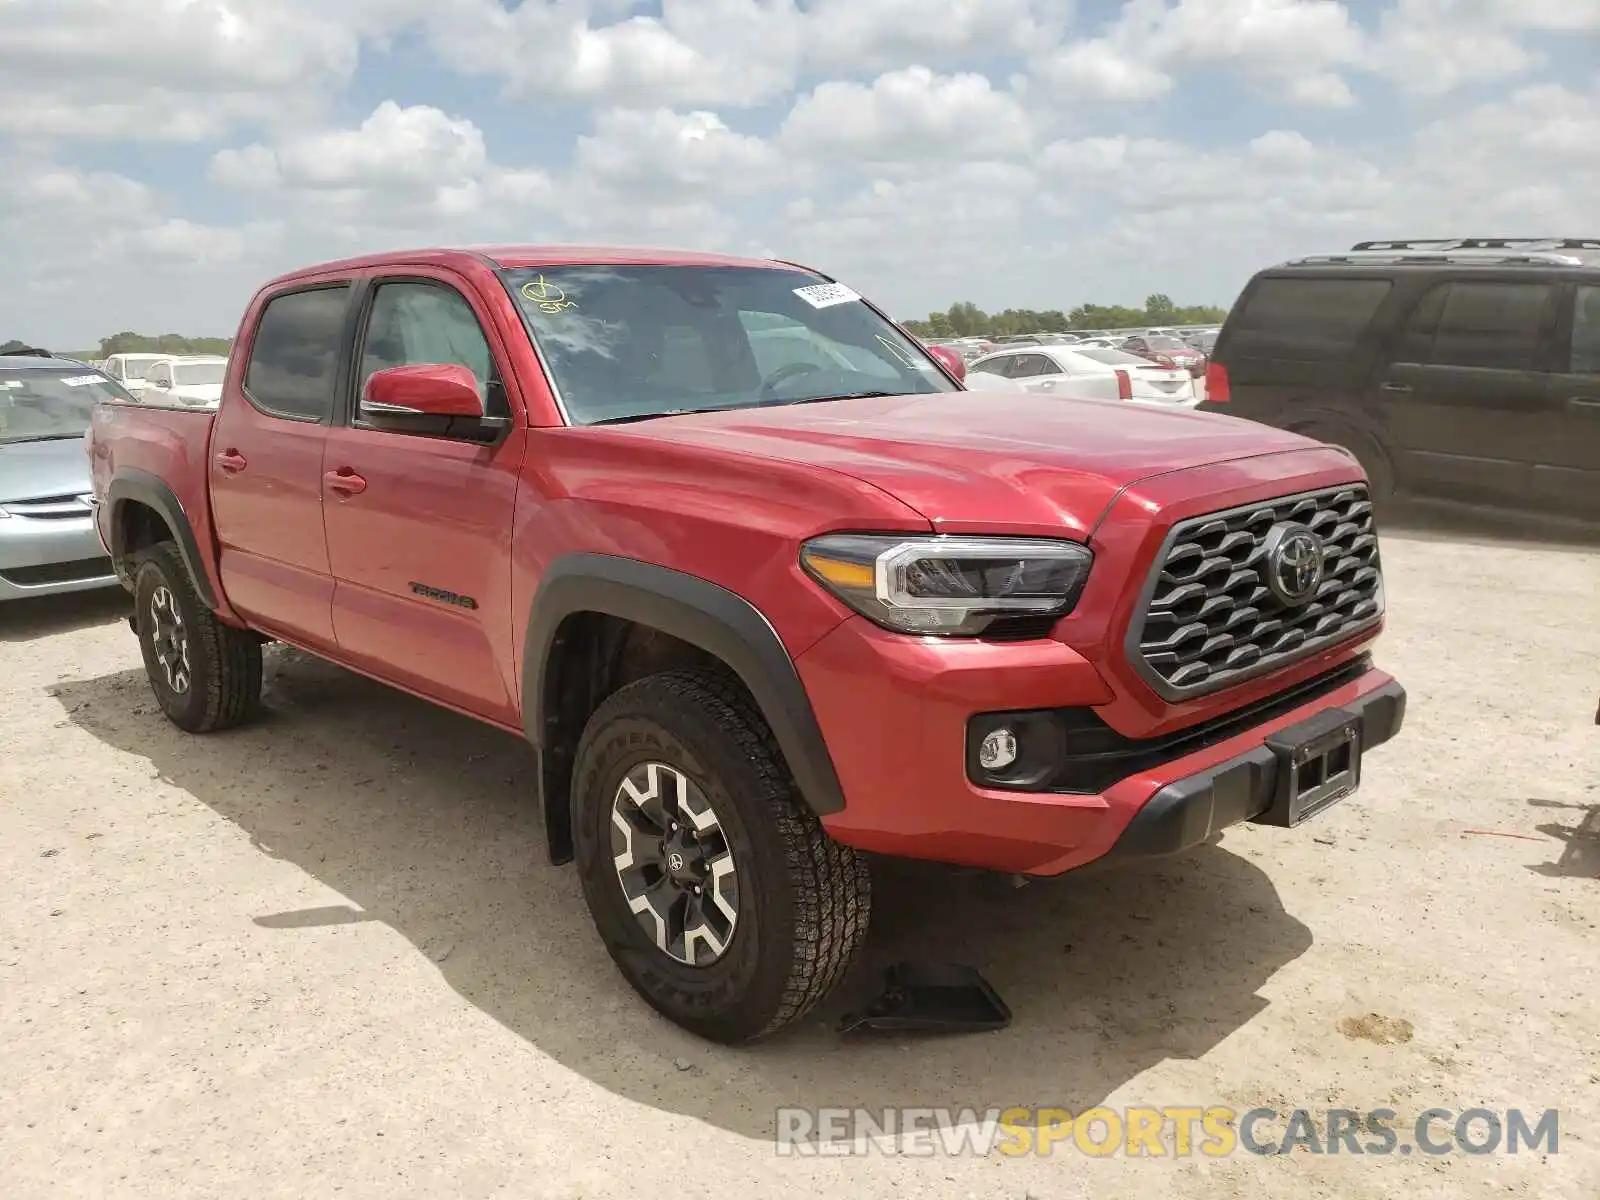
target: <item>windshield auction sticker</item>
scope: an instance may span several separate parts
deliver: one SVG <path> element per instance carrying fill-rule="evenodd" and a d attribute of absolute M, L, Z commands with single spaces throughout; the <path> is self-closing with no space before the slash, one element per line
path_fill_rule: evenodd
<path fill-rule="evenodd" d="M 793 293 L 817 309 L 860 300 L 862 296 L 843 284 L 829 283 L 803 287 L 795 289 Z"/>

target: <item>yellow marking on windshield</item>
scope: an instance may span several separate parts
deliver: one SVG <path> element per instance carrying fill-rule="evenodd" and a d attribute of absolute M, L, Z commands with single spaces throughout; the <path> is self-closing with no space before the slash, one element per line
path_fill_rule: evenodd
<path fill-rule="evenodd" d="M 554 314 L 569 308 L 576 307 L 576 302 L 567 298 L 563 290 L 558 285 L 549 283 L 542 274 L 534 280 L 524 284 L 520 290 L 522 296 L 546 314 Z"/>

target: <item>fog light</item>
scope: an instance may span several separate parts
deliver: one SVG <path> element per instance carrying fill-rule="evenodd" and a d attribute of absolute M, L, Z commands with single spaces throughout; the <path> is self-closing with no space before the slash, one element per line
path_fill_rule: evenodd
<path fill-rule="evenodd" d="M 1012 765 L 1016 761 L 1018 754 L 1017 740 L 1010 728 L 1002 727 L 993 730 L 986 734 L 981 743 L 978 756 L 980 766 L 987 771 L 1001 770 Z"/>

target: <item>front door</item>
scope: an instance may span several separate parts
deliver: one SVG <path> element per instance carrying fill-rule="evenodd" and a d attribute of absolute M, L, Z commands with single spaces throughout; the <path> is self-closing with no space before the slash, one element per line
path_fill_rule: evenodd
<path fill-rule="evenodd" d="M 1552 381 L 1549 435 L 1541 447 L 1533 473 L 1532 494 L 1537 505 L 1561 515 L 1600 521 L 1600 285 L 1578 285 L 1574 290 L 1569 336 L 1563 339 Z"/>
<path fill-rule="evenodd" d="M 505 386 L 504 351 L 492 323 L 443 272 L 418 272 L 404 277 L 372 280 L 343 419 L 328 432 L 323 499 L 334 591 L 333 624 L 343 659 L 386 680 L 492 720 L 515 724 L 517 687 L 512 676 L 511 549 L 513 512 L 526 435 L 518 400 Z M 356 405 L 367 377 L 379 369 L 427 362 L 467 365 L 480 381 L 489 415 L 514 417 L 510 434 L 495 445 L 364 427 Z"/>
<path fill-rule="evenodd" d="M 1375 369 L 1373 401 L 1391 435 L 1397 470 L 1408 491 L 1439 498 L 1514 507 L 1527 505 L 1534 463 L 1549 432 L 1551 375 L 1546 371 L 1558 310 L 1555 285 L 1543 281 L 1486 278 L 1445 281 L 1427 290 Z"/>
<path fill-rule="evenodd" d="M 214 424 L 207 467 L 219 544 L 219 572 L 229 603 L 263 629 L 313 649 L 334 649 L 331 603 L 333 590 L 324 529 L 321 478 L 325 436 L 332 413 L 352 285 L 348 281 L 277 294 L 263 308 L 250 343 L 241 388 L 220 405 Z"/>

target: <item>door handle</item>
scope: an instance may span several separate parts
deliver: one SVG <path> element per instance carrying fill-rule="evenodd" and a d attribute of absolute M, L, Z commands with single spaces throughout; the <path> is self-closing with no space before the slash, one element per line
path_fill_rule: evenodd
<path fill-rule="evenodd" d="M 1413 386 L 1404 383 L 1389 381 L 1385 381 L 1379 384 L 1380 391 L 1400 394 L 1413 392 Z"/>
<path fill-rule="evenodd" d="M 247 465 L 247 460 L 235 450 L 231 449 L 220 453 L 215 456 L 215 461 L 220 468 L 229 473 L 236 473 L 245 469 Z"/>
<path fill-rule="evenodd" d="M 367 480 L 347 468 L 342 468 L 337 471 L 325 473 L 324 482 L 329 489 L 348 495 L 362 493 L 367 487 Z"/>

